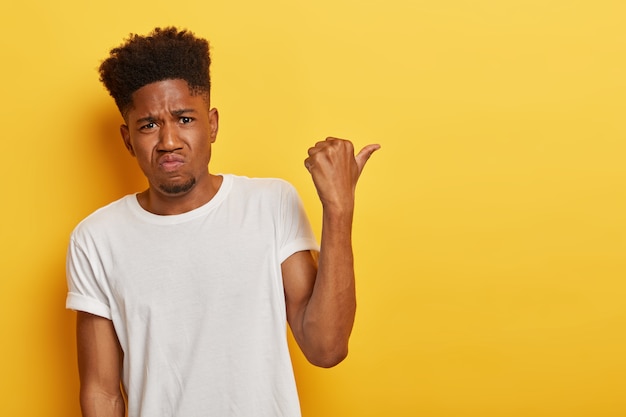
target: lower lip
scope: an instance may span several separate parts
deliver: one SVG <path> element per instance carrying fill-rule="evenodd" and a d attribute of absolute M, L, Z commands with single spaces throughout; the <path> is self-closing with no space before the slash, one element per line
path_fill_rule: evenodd
<path fill-rule="evenodd" d="M 177 169 L 183 165 L 183 162 L 177 161 L 172 161 L 168 162 L 165 162 L 161 163 L 161 167 L 166 171 L 173 171 Z"/>

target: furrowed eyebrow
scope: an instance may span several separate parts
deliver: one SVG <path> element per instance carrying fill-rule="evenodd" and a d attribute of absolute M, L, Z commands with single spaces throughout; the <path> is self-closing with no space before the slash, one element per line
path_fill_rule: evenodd
<path fill-rule="evenodd" d="M 152 123 L 156 122 L 156 118 L 153 116 L 150 115 L 143 118 L 141 118 L 136 121 L 136 124 Z"/>
<path fill-rule="evenodd" d="M 193 113 L 197 112 L 193 109 L 181 109 L 179 110 L 173 110 L 171 113 L 172 115 L 177 116 L 181 116 L 184 114 L 189 113 Z"/>
<path fill-rule="evenodd" d="M 188 109 L 181 109 L 170 111 L 173 116 L 179 117 L 185 114 L 192 113 L 196 113 L 196 110 L 190 108 Z M 148 116 L 141 118 L 137 119 L 136 124 L 153 123 L 157 121 L 156 117 L 152 115 L 148 115 Z"/>

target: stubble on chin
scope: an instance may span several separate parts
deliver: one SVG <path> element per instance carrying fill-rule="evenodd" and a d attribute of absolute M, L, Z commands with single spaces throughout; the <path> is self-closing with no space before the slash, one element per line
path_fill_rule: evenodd
<path fill-rule="evenodd" d="M 190 178 L 187 182 L 181 183 L 163 183 L 159 185 L 159 189 L 163 192 L 169 195 L 177 195 L 186 193 L 191 190 L 194 186 L 196 182 L 195 178 Z"/>

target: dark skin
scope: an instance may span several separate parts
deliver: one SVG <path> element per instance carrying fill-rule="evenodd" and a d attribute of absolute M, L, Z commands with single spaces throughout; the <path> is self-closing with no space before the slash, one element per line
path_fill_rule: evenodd
<path fill-rule="evenodd" d="M 378 145 L 368 145 L 355 155 L 352 143 L 336 138 L 328 138 L 309 149 L 305 164 L 311 175 L 323 207 L 323 223 L 319 260 L 309 251 L 296 252 L 281 264 L 283 277 L 288 323 L 301 350 L 312 364 L 323 367 L 333 367 L 346 357 L 356 309 L 355 284 L 351 236 L 356 184 L 365 164 Z M 208 97 L 193 93 L 184 80 L 166 80 L 144 86 L 133 94 L 133 105 L 126 115 L 126 123 L 120 130 L 126 147 L 136 159 L 149 183 L 149 188 L 138 195 L 138 202 L 147 211 L 161 215 L 180 214 L 200 207 L 212 199 L 221 185 L 222 177 L 211 174 L 208 167 L 211 156 L 211 145 L 215 142 L 218 129 L 218 111 L 209 107 Z M 77 325 L 78 352 L 81 383 L 81 405 L 84 417 L 123 417 L 125 410 L 123 394 L 120 389 L 122 352 L 111 320 L 79 311 Z"/>

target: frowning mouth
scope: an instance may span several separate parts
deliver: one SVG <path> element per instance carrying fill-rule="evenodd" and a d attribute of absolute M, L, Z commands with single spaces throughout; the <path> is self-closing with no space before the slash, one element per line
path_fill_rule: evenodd
<path fill-rule="evenodd" d="M 175 171 L 185 163 L 183 157 L 179 155 L 173 154 L 167 154 L 162 156 L 159 160 L 159 165 L 164 171 L 168 172 Z"/>

